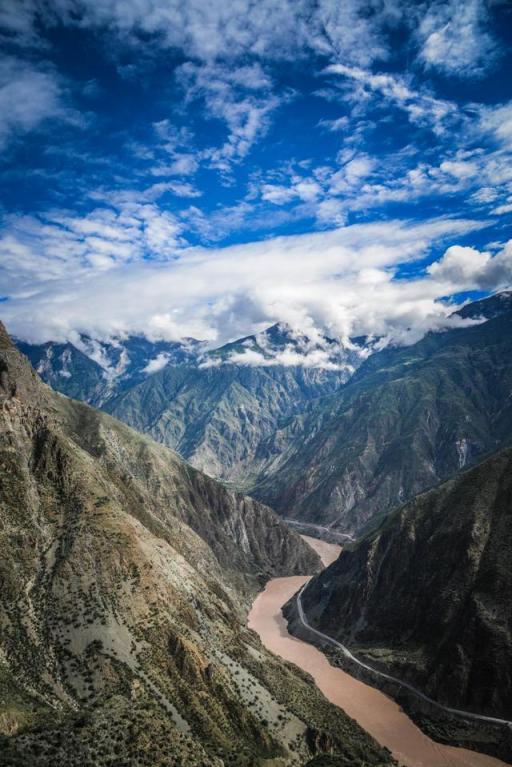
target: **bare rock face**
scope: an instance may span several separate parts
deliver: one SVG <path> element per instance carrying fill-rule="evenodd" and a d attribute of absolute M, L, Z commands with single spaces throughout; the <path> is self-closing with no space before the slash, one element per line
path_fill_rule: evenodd
<path fill-rule="evenodd" d="M 358 655 L 419 687 L 431 697 L 449 706 L 512 720 L 512 508 L 512 449 L 507 449 L 435 489 L 416 498 L 394 513 L 377 532 L 364 540 L 353 551 L 345 550 L 338 560 L 313 580 L 304 593 L 303 604 L 311 624 L 349 646 Z"/>
<path fill-rule="evenodd" d="M 324 702 L 316 689 L 266 652 L 254 634 L 245 628 L 246 606 L 260 583 L 271 575 L 310 572 L 320 565 L 315 554 L 265 507 L 232 492 L 184 464 L 176 455 L 109 417 L 51 391 L 39 379 L 0 328 L 0 724 L 0 764 L 5 767 L 17 765 L 82 767 L 112 764 L 221 767 L 228 765 L 292 764 L 313 756 L 307 727 L 332 732 L 336 749 L 348 759 L 363 753 L 368 764 L 388 764 L 387 756 L 356 725 Z"/>

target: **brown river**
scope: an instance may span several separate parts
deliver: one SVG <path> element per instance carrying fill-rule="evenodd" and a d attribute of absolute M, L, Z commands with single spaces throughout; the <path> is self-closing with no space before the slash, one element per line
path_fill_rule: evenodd
<path fill-rule="evenodd" d="M 286 660 L 294 663 L 312 676 L 317 686 L 329 701 L 341 708 L 382 745 L 390 750 L 401 766 L 413 767 L 504 767 L 505 763 L 492 757 L 461 748 L 446 746 L 434 742 L 421 731 L 393 700 L 380 691 L 357 680 L 345 672 L 330 665 L 325 655 L 315 647 L 290 635 L 281 612 L 282 607 L 295 592 L 308 580 L 308 575 L 273 579 L 268 582 L 264 591 L 260 593 L 253 604 L 248 621 L 249 627 L 257 632 L 266 648 Z M 333 562 L 339 554 L 341 547 L 306 536 L 302 537 L 318 552 L 325 566 Z"/>

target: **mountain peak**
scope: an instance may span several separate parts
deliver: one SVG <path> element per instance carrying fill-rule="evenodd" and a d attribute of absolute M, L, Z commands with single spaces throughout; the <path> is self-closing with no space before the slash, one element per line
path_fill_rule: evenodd
<path fill-rule="evenodd" d="M 512 290 L 507 290 L 470 303 L 465 306 L 455 314 L 465 319 L 494 319 L 505 314 L 512 312 Z"/>
<path fill-rule="evenodd" d="M 46 388 L 34 371 L 28 359 L 20 352 L 11 339 L 5 326 L 0 321 L 0 397 L 8 399 L 14 398 L 30 400 L 34 405 L 43 402 Z"/>
<path fill-rule="evenodd" d="M 4 324 L 0 321 L 0 350 L 12 350 L 16 349 L 6 329 Z"/>

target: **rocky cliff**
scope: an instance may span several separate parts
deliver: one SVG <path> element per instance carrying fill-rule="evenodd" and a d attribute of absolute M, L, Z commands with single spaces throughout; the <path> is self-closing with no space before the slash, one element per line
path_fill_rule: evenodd
<path fill-rule="evenodd" d="M 308 621 L 325 633 L 348 645 L 356 655 L 416 685 L 433 698 L 447 705 L 512 720 L 512 494 L 512 449 L 507 449 L 437 488 L 419 496 L 393 514 L 378 531 L 365 539 L 351 551 L 344 551 L 336 562 L 310 582 L 302 598 Z"/>
<path fill-rule="evenodd" d="M 319 565 L 315 554 L 266 508 L 230 491 L 186 465 L 172 453 L 102 413 L 50 391 L 0 330 L 0 459 L 1 465 L 0 548 L 0 764 L 36 767 L 102 765 L 158 766 L 295 765 L 312 758 L 310 731 L 323 734 L 318 740 L 353 763 L 383 764 L 389 761 L 385 753 L 343 714 L 325 703 L 310 683 L 264 651 L 254 634 L 245 628 L 245 609 L 258 584 L 269 575 L 309 571 Z"/>

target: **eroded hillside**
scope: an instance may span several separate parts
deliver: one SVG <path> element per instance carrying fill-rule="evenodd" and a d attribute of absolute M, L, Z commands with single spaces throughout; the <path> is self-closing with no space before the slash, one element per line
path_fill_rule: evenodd
<path fill-rule="evenodd" d="M 5 765 L 145 765 L 300 765 L 324 750 L 338 753 L 342 764 L 387 764 L 389 758 L 359 727 L 323 700 L 309 681 L 265 652 L 254 634 L 245 628 L 246 605 L 260 583 L 271 575 L 310 571 L 319 565 L 315 554 L 265 507 L 229 491 L 186 465 L 167 449 L 139 435 L 113 419 L 54 393 L 44 385 L 2 331 L 0 338 L 1 478 L 0 536 L 3 555 L 0 565 L 0 764 Z"/>

